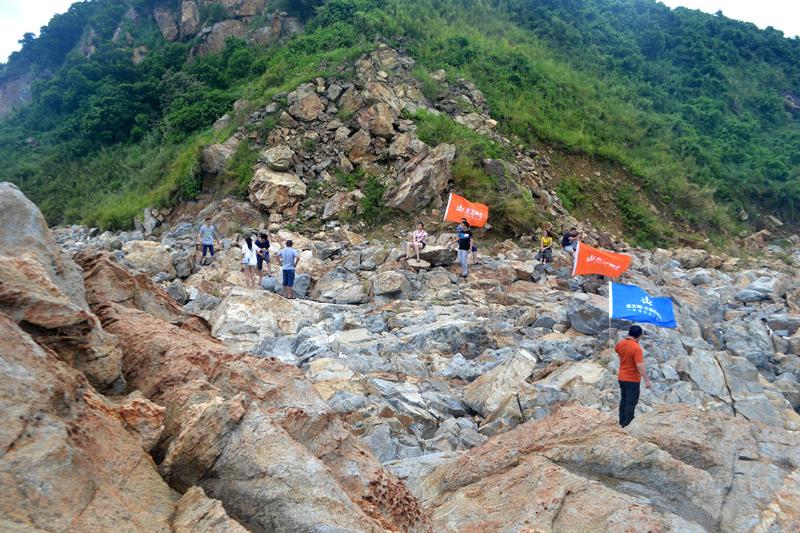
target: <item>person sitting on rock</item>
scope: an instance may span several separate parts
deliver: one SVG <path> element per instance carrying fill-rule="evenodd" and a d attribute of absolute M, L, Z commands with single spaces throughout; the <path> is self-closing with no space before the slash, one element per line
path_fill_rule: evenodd
<path fill-rule="evenodd" d="M 618 382 L 620 387 L 621 397 L 619 407 L 619 426 L 626 427 L 633 420 L 640 393 L 640 380 L 644 379 L 646 388 L 651 388 L 651 383 L 643 359 L 643 351 L 639 344 L 639 339 L 643 333 L 642 327 L 634 325 L 629 328 L 628 336 L 616 345 L 615 350 L 620 359 L 618 374 Z"/>
<path fill-rule="evenodd" d="M 245 237 L 245 242 L 242 248 L 242 269 L 245 279 L 245 286 L 251 289 L 256 287 L 256 272 L 257 260 L 260 250 L 253 241 L 252 236 L 249 235 Z"/>
<path fill-rule="evenodd" d="M 577 246 L 579 239 L 580 235 L 576 227 L 572 227 L 568 232 L 565 232 L 561 239 L 561 243 L 565 251 L 569 253 L 574 256 L 577 250 Z"/>
<path fill-rule="evenodd" d="M 294 250 L 292 240 L 287 240 L 284 248 L 279 252 L 281 259 L 282 267 L 283 285 L 285 289 L 285 297 L 288 299 L 294 299 L 293 287 L 295 278 L 295 271 L 300 259 L 299 254 Z"/>
<path fill-rule="evenodd" d="M 552 254 L 553 236 L 549 230 L 543 230 L 540 239 L 540 249 L 537 255 L 537 259 L 542 263 L 546 264 L 552 262 L 553 258 Z"/>
<path fill-rule="evenodd" d="M 266 263 L 267 275 L 271 277 L 271 266 L 269 250 L 270 245 L 267 233 L 262 232 L 259 236 L 259 239 L 255 241 L 255 245 L 257 246 L 260 252 L 257 257 L 258 282 L 260 287 L 263 278 L 263 271 L 264 263 Z"/>
<path fill-rule="evenodd" d="M 209 253 L 212 258 L 215 256 L 214 244 L 215 240 L 219 244 L 220 237 L 216 227 L 211 223 L 211 219 L 208 217 L 204 219 L 204 223 L 200 226 L 198 235 L 202 249 L 202 259 L 205 260 L 207 253 Z"/>
<path fill-rule="evenodd" d="M 425 248 L 429 234 L 425 231 L 423 222 L 417 222 L 417 228 L 411 235 L 411 241 L 406 243 L 406 252 L 404 257 L 409 257 L 411 253 L 411 249 L 413 248 L 415 252 L 417 261 L 421 260 L 419 254 L 421 250 Z"/>

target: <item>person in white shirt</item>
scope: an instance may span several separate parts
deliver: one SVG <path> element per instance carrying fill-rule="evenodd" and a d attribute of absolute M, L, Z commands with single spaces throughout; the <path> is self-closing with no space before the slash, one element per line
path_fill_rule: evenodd
<path fill-rule="evenodd" d="M 424 228 L 424 224 L 422 222 L 418 222 L 416 230 L 411 235 L 411 241 L 406 243 L 406 252 L 405 257 L 411 256 L 410 255 L 412 247 L 415 252 L 417 261 L 420 261 L 419 253 L 426 246 L 428 235 Z"/>
<path fill-rule="evenodd" d="M 242 248 L 242 268 L 245 279 L 245 286 L 252 289 L 256 287 L 256 281 L 257 277 L 256 270 L 260 251 L 258 247 L 253 241 L 252 236 L 247 236 L 243 247 Z"/>

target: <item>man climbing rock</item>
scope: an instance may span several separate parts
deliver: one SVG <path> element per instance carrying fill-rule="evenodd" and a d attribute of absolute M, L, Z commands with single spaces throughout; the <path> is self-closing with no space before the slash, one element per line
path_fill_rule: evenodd
<path fill-rule="evenodd" d="M 629 328 L 628 336 L 616 345 L 615 350 L 620 359 L 618 375 L 618 380 L 620 387 L 621 396 L 619 408 L 619 424 L 624 428 L 633 420 L 640 393 L 640 380 L 644 379 L 646 388 L 651 388 L 651 382 L 647 374 L 645 365 L 643 361 L 643 352 L 638 340 L 644 332 L 639 325 L 634 325 Z"/>

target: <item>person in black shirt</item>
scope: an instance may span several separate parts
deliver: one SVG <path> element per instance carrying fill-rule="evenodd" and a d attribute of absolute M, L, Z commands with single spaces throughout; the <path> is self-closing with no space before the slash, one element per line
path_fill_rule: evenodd
<path fill-rule="evenodd" d="M 468 277 L 468 260 L 470 252 L 472 248 L 472 240 L 473 234 L 470 226 L 466 219 L 462 219 L 461 223 L 457 228 L 456 238 L 451 241 L 451 244 L 456 241 L 458 245 L 458 259 L 461 266 L 463 279 Z"/>
<path fill-rule="evenodd" d="M 266 233 L 261 233 L 255 244 L 260 250 L 260 251 L 257 257 L 257 267 L 259 278 L 259 287 L 263 278 L 263 266 L 266 262 L 267 269 L 267 273 L 271 278 L 271 266 L 269 250 L 270 244 Z"/>
<path fill-rule="evenodd" d="M 573 227 L 562 236 L 561 243 L 564 249 L 568 252 L 573 255 L 577 252 L 577 245 L 580 236 L 577 228 Z"/>

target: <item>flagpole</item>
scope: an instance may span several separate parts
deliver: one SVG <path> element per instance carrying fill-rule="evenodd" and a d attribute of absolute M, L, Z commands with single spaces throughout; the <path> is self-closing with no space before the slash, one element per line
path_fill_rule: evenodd
<path fill-rule="evenodd" d="M 612 348 L 611 331 L 611 323 L 613 308 L 613 303 L 612 282 L 613 281 L 609 280 L 608 285 L 608 336 L 609 348 Z"/>

